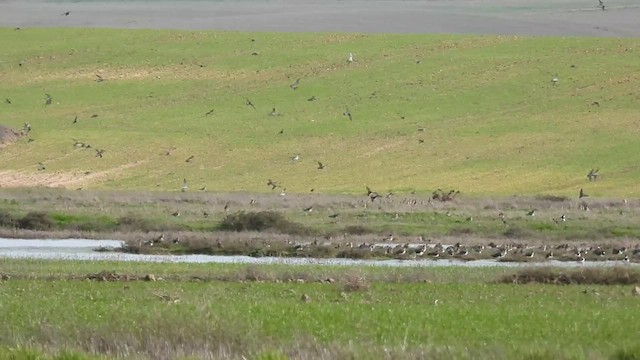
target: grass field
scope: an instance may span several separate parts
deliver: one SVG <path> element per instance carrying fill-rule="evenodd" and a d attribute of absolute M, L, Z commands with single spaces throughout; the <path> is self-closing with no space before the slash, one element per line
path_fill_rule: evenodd
<path fill-rule="evenodd" d="M 637 53 L 640 43 L 637 39 L 548 38 L 499 36 L 308 34 L 62 29 L 0 29 L 1 62 L 0 104 L 1 124 L 18 130 L 28 122 L 33 131 L 0 151 L 2 186 L 60 186 L 71 188 L 137 189 L 179 191 L 185 178 L 191 191 L 270 191 L 266 179 L 276 180 L 288 192 L 361 193 L 365 183 L 380 191 L 429 193 L 437 188 L 454 189 L 473 195 L 551 194 L 573 196 L 581 186 L 593 196 L 638 197 L 640 172 L 631 153 L 639 147 Z M 589 184 L 585 176 L 590 168 L 600 168 L 600 180 Z M 92 145 L 89 149 L 74 146 L 74 140 Z M 52 95 L 52 105 L 45 105 L 45 93 Z M 94 149 L 105 149 L 103 158 L 96 157 Z M 354 121 L 342 115 L 348 107 Z M 348 53 L 354 53 L 354 63 L 347 63 Z M 297 91 L 288 86 L 301 79 Z M 557 73 L 559 80 L 555 86 L 550 79 Z M 319 171 L 316 161 L 327 166 Z M 245 104 L 248 97 L 256 109 Z M 274 107 L 278 116 L 268 116 Z M 47 169 L 37 170 L 40 161 Z"/>
<path fill-rule="evenodd" d="M 327 268 L 302 267 L 298 268 L 159 264 L 75 263 L 31 261 L 1 261 L 0 273 L 23 273 L 30 277 L 12 277 L 0 282 L 0 353 L 12 354 L 14 359 L 33 359 L 28 354 L 66 352 L 60 359 L 83 359 L 89 356 L 166 359 L 186 358 L 209 359 L 217 358 L 298 359 L 388 358 L 599 359 L 634 359 L 638 357 L 637 335 L 640 330 L 640 303 L 629 285 L 520 285 L 495 283 L 506 271 L 502 269 L 405 269 Z M 69 279 L 66 275 L 90 273 L 100 269 L 119 273 L 142 274 L 155 272 L 156 281 L 94 281 Z M 179 279 L 180 274 L 198 274 L 211 280 Z M 250 274 L 273 274 L 271 279 L 256 281 Z"/>

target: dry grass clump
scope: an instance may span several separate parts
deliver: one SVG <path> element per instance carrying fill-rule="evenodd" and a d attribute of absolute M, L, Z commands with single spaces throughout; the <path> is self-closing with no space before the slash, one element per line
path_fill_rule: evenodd
<path fill-rule="evenodd" d="M 619 285 L 640 284 L 640 270 L 625 267 L 603 268 L 592 268 L 567 270 L 545 267 L 543 268 L 530 268 L 521 270 L 514 274 L 506 275 L 497 281 L 501 283 L 527 284 L 532 283 L 566 285 Z"/>
<path fill-rule="evenodd" d="M 342 280 L 344 282 L 343 291 L 348 292 L 367 292 L 370 288 L 370 283 L 367 278 L 365 274 L 357 271 L 353 271 L 345 274 Z"/>

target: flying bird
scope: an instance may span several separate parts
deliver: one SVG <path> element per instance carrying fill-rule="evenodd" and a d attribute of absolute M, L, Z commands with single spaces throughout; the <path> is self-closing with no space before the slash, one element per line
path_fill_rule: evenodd
<path fill-rule="evenodd" d="M 318 166 L 317 170 L 318 169 L 321 170 L 325 168 L 325 166 L 322 162 L 318 161 L 317 160 Z"/>
<path fill-rule="evenodd" d="M 245 102 L 246 106 L 251 106 L 254 110 L 256 109 L 254 105 L 251 101 L 250 99 L 246 98 L 245 97 L 246 103 Z"/>
<path fill-rule="evenodd" d="M 42 171 L 47 169 L 46 168 L 45 165 L 41 162 L 38 162 L 38 171 Z"/>
<path fill-rule="evenodd" d="M 604 11 L 605 10 L 605 6 L 602 0 L 598 0 L 599 3 L 598 6 L 600 8 Z"/>
<path fill-rule="evenodd" d="M 314 96 L 311 96 L 311 97 L 306 100 L 308 101 L 315 101 L 318 99 Z"/>
<path fill-rule="evenodd" d="M 7 98 L 5 98 L 5 103 L 8 104 L 12 104 L 11 100 Z"/>
<path fill-rule="evenodd" d="M 229 202 L 227 202 L 224 207 L 224 211 L 227 212 L 229 211 Z"/>
<path fill-rule="evenodd" d="M 299 79 L 298 77 L 294 83 L 290 85 L 291 89 L 296 90 L 298 87 L 300 82 L 300 78 Z"/>
<path fill-rule="evenodd" d="M 96 118 L 100 115 L 96 114 L 94 114 L 90 116 L 92 117 L 90 118 Z"/>
<path fill-rule="evenodd" d="M 63 13 L 62 12 L 61 16 L 69 16 L 70 15 L 70 11 L 67 11 Z"/>
<path fill-rule="evenodd" d="M 95 81 L 98 82 L 103 82 L 104 80 L 102 76 L 98 74 L 95 74 L 96 78 Z"/>
<path fill-rule="evenodd" d="M 96 157 L 103 158 L 103 155 L 105 151 L 104 149 L 95 149 L 96 153 Z"/>
<path fill-rule="evenodd" d="M 599 174 L 598 173 L 599 169 L 591 169 L 588 174 L 587 177 L 590 182 L 596 181 Z"/>
<path fill-rule="evenodd" d="M 270 179 L 268 179 L 267 185 L 270 186 L 271 186 L 272 190 L 276 189 L 278 187 L 277 183 Z"/>
<path fill-rule="evenodd" d="M 588 195 L 584 192 L 582 188 L 580 188 L 579 197 L 580 198 L 587 197 L 590 195 Z"/>
<path fill-rule="evenodd" d="M 277 133 L 279 134 L 283 134 L 284 133 L 284 129 L 282 129 Z"/>
<path fill-rule="evenodd" d="M 300 158 L 299 154 L 297 154 L 292 157 L 291 158 L 292 161 L 298 161 Z"/>
<path fill-rule="evenodd" d="M 343 116 L 348 116 L 349 120 L 352 121 L 352 114 L 351 114 L 349 109 L 347 106 L 346 109 L 344 113 L 343 112 Z"/>
<path fill-rule="evenodd" d="M 29 132 L 31 131 L 31 125 L 28 123 L 24 123 L 23 128 L 24 131 Z"/>
<path fill-rule="evenodd" d="M 209 115 L 213 114 L 214 110 L 215 109 L 212 109 L 206 113 L 205 116 L 209 116 Z"/>
<path fill-rule="evenodd" d="M 78 119 L 77 115 L 75 115 L 74 119 L 72 123 L 72 124 L 76 124 Z"/>
<path fill-rule="evenodd" d="M 189 163 L 194 159 L 194 155 L 192 155 L 186 159 L 185 162 Z"/>

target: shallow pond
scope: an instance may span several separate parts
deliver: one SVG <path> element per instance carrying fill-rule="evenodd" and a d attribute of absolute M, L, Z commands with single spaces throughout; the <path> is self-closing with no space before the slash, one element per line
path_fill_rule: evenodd
<path fill-rule="evenodd" d="M 74 260 L 93 260 L 157 262 L 194 263 L 225 263 L 258 264 L 320 265 L 352 265 L 375 266 L 412 267 L 451 266 L 476 267 L 486 267 L 490 266 L 509 267 L 551 266 L 566 267 L 596 267 L 622 265 L 631 266 L 640 266 L 640 264 L 627 264 L 621 261 L 573 262 L 562 261 L 530 262 L 501 262 L 494 260 L 476 260 L 472 261 L 452 260 L 368 260 L 346 259 L 291 258 L 234 256 L 195 255 L 149 255 L 133 254 L 109 251 L 94 251 L 101 248 L 119 248 L 123 243 L 117 240 L 65 239 L 59 240 L 37 239 L 12 239 L 0 238 L 0 258 L 29 259 Z"/>

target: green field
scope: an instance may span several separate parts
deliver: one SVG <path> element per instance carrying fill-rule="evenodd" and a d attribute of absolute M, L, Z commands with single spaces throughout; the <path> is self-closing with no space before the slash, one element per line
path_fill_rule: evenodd
<path fill-rule="evenodd" d="M 503 269 L 434 268 L 430 269 L 388 269 L 218 265 L 80 263 L 4 260 L 0 264 L 0 274 L 15 274 L 0 283 L 0 354 L 13 354 L 15 359 L 35 359 L 28 354 L 42 353 L 53 355 L 65 350 L 66 359 L 83 359 L 87 356 L 166 359 L 260 358 L 267 359 L 421 358 L 564 359 L 635 359 L 640 355 L 636 337 L 640 331 L 640 303 L 629 285 L 569 285 L 565 286 L 500 284 L 495 282 L 508 272 Z M 153 274 L 157 281 L 90 281 L 81 276 L 102 270 L 112 273 L 135 275 Z"/>
<path fill-rule="evenodd" d="M 635 39 L 555 38 L 504 36 L 309 34 L 71 29 L 0 29 L 0 101 L 1 124 L 19 130 L 28 122 L 33 131 L 0 151 L 0 178 L 4 186 L 61 186 L 69 188 L 137 189 L 179 191 L 185 177 L 191 191 L 270 191 L 266 179 L 276 180 L 287 192 L 362 193 L 365 183 L 380 191 L 431 193 L 435 188 L 454 189 L 473 195 L 551 194 L 573 196 L 581 186 L 593 196 L 638 197 L 640 171 L 632 154 L 640 148 L 637 57 L 640 41 Z M 600 179 L 590 184 L 585 175 L 592 168 L 600 168 Z M 92 145 L 90 149 L 74 147 L 74 139 Z M 104 158 L 97 158 L 94 149 L 105 149 Z M 45 105 L 45 93 L 52 95 L 52 105 Z M 288 86 L 300 77 L 297 91 Z M 342 114 L 348 106 L 354 121 Z M 348 53 L 354 53 L 354 63 L 347 63 Z M 550 79 L 557 73 L 559 80 L 555 86 Z M 316 160 L 327 166 L 319 171 Z M 268 116 L 274 107 L 278 116 Z M 47 169 L 38 171 L 40 161 Z M 246 105 L 247 97 L 256 107 Z M 290 158 L 299 153 L 299 162 Z"/>

